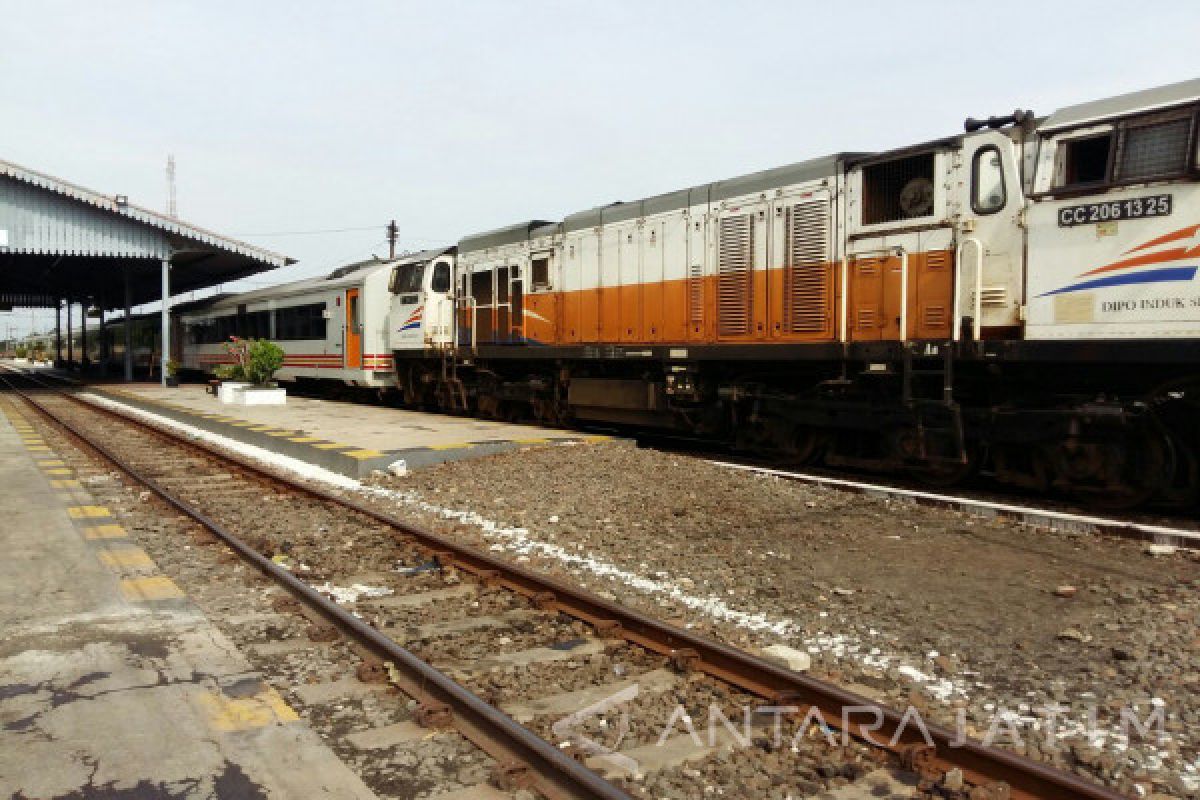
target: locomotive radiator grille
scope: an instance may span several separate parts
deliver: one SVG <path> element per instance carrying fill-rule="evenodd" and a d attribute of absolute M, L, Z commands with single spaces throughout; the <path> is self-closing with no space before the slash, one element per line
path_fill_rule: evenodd
<path fill-rule="evenodd" d="M 786 286 L 784 294 L 785 316 L 790 333 L 819 333 L 826 330 L 829 317 L 829 276 L 828 259 L 830 210 L 827 201 L 810 201 L 793 205 L 788 211 L 788 261 L 786 271 Z"/>
<path fill-rule="evenodd" d="M 754 221 L 751 213 L 721 218 L 719 232 L 718 275 L 718 329 L 720 335 L 736 335 L 749 333 L 751 328 L 752 298 L 752 274 L 754 258 Z"/>

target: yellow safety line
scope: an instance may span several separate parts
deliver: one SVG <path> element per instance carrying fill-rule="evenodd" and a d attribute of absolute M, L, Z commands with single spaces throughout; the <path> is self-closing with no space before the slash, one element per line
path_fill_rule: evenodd
<path fill-rule="evenodd" d="M 127 538 L 127 531 L 120 525 L 114 524 L 103 524 L 83 528 L 83 534 L 85 539 L 92 540 L 106 539 Z"/>
<path fill-rule="evenodd" d="M 89 505 L 79 506 L 69 507 L 67 511 L 70 517 L 74 519 L 82 519 L 108 517 L 112 515 L 109 509 L 103 506 Z"/>
<path fill-rule="evenodd" d="M 152 601 L 170 599 L 177 599 L 185 596 L 183 592 L 169 577 L 162 575 L 125 579 L 120 582 L 120 591 L 126 600 L 132 602 Z"/>

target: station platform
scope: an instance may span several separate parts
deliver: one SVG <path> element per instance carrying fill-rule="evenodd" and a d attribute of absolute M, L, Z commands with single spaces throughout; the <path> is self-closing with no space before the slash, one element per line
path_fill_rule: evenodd
<path fill-rule="evenodd" d="M 376 796 L 340 761 L 179 589 L 127 535 L 118 518 L 98 504 L 6 398 L 0 401 L 0 514 L 5 518 L 0 582 L 0 796 L 19 798 L 204 798 L 314 797 L 365 800 Z"/>
<path fill-rule="evenodd" d="M 538 444 L 599 442 L 609 440 L 609 436 L 581 434 L 577 432 L 340 401 L 288 396 L 285 406 L 247 406 L 224 404 L 198 384 L 166 389 L 156 384 L 108 384 L 87 386 L 87 390 L 125 404 L 301 460 L 356 479 L 402 460 L 409 470 L 449 461 L 478 457 Z"/>

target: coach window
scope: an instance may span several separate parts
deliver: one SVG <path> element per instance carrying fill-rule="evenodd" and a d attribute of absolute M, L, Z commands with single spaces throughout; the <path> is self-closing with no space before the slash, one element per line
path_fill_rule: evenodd
<path fill-rule="evenodd" d="M 977 151 L 973 159 L 972 178 L 972 207 L 975 213 L 982 215 L 992 214 L 1001 210 L 1006 202 L 1006 189 L 1004 179 L 1002 158 L 999 150 L 994 146 L 986 146 Z"/>

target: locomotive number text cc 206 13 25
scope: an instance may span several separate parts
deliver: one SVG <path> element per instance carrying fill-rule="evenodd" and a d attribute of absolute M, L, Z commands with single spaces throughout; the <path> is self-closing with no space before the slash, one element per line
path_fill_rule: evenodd
<path fill-rule="evenodd" d="M 1172 213 L 1172 196 L 1168 194 L 1097 203 L 1093 203 L 1064 207 L 1058 211 L 1058 224 L 1061 228 L 1119 220 L 1166 216 Z"/>

